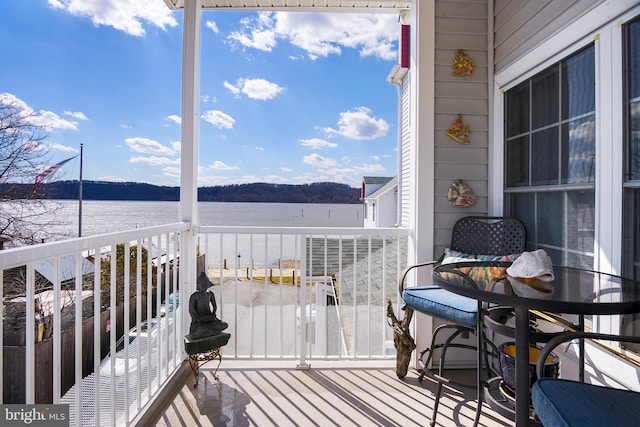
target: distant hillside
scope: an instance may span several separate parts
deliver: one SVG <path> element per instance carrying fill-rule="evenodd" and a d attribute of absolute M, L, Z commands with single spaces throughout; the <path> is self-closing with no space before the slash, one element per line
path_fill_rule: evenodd
<path fill-rule="evenodd" d="M 360 189 L 343 184 L 326 182 L 300 185 L 289 185 L 260 183 L 207 187 L 198 188 L 198 201 L 233 202 L 264 202 L 287 203 L 359 203 Z M 150 201 L 179 201 L 180 187 L 157 186 L 149 184 L 128 182 L 124 183 L 96 181 L 83 181 L 83 200 L 127 200 Z M 50 199 L 78 199 L 78 181 L 60 181 L 46 184 L 40 184 L 37 189 L 38 197 Z M 8 188 L 17 184 L 0 184 L 0 199 L 2 194 L 9 194 Z"/>

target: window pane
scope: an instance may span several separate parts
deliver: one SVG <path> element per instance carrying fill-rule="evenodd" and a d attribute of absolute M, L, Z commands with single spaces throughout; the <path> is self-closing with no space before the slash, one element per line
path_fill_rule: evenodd
<path fill-rule="evenodd" d="M 535 215 L 535 193 L 514 193 L 507 197 L 510 209 L 509 208 L 510 215 L 519 219 L 525 227 L 527 240 L 526 250 L 536 250 Z"/>
<path fill-rule="evenodd" d="M 538 202 L 537 205 L 537 220 L 538 228 L 537 232 L 538 240 L 538 245 L 547 245 L 563 247 L 564 225 L 564 192 L 550 192 L 548 193 L 537 193 Z"/>
<path fill-rule="evenodd" d="M 567 192 L 567 210 L 565 214 L 567 221 L 567 241 L 565 245 L 567 248 L 589 254 L 593 253 L 594 249 L 595 213 L 595 191 L 574 191 L 572 192 Z M 590 269 L 593 264 L 589 264 Z"/>
<path fill-rule="evenodd" d="M 558 131 L 557 126 L 532 134 L 532 158 L 531 185 L 559 184 L 559 154 Z"/>
<path fill-rule="evenodd" d="M 623 275 L 636 280 L 640 280 L 640 214 L 640 189 L 634 188 L 630 188 L 625 190 L 623 194 L 624 218 L 624 230 L 622 238 L 623 260 Z M 621 333 L 632 335 L 636 335 L 640 333 L 640 314 L 623 316 L 621 322 Z M 625 347 L 640 353 L 640 345 L 628 345 Z"/>
<path fill-rule="evenodd" d="M 506 128 L 507 138 L 529 132 L 529 82 L 527 81 L 508 91 L 505 101 L 506 115 L 507 124 Z"/>
<path fill-rule="evenodd" d="M 593 45 L 587 49 L 579 53 L 563 62 L 562 71 L 562 119 L 568 119 L 595 111 L 595 55 Z"/>
<path fill-rule="evenodd" d="M 640 180 L 640 20 L 636 20 L 627 27 L 627 34 L 629 38 L 627 42 L 628 48 L 627 54 L 628 72 L 628 92 L 629 126 L 627 140 L 628 145 L 627 150 L 628 179 L 633 180 Z"/>
<path fill-rule="evenodd" d="M 559 121 L 559 79 L 557 66 L 553 66 L 548 69 L 540 73 L 532 78 L 532 129 L 536 129 Z"/>
<path fill-rule="evenodd" d="M 624 275 L 631 277 L 636 280 L 640 279 L 640 237 L 638 239 L 640 227 L 640 215 L 637 214 L 640 212 L 640 189 L 633 189 L 629 188 L 624 191 L 624 221 L 625 229 L 631 231 L 627 233 L 623 233 L 623 253 L 625 254 L 624 261 Z"/>
<path fill-rule="evenodd" d="M 640 72 L 639 74 L 640 66 L 640 19 L 635 22 L 630 24 L 628 28 L 629 30 L 629 43 L 628 60 L 630 72 L 629 85 L 629 98 L 632 99 L 640 97 Z"/>
<path fill-rule="evenodd" d="M 507 142 L 507 155 L 506 153 L 507 162 L 506 166 L 507 182 L 507 187 L 528 186 L 529 184 L 529 151 L 528 136 L 524 136 Z"/>
<path fill-rule="evenodd" d="M 640 180 L 640 101 L 630 103 L 630 126 L 628 139 L 629 139 L 628 159 L 629 167 L 629 180 Z M 640 70 L 636 73 L 640 76 Z"/>
<path fill-rule="evenodd" d="M 595 181 L 595 114 L 586 118 L 572 121 L 562 126 L 562 183 L 576 184 L 581 183 L 591 183 Z"/>

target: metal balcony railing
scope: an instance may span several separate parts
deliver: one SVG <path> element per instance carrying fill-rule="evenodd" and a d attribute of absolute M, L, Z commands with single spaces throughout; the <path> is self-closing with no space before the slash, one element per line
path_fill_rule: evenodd
<path fill-rule="evenodd" d="M 304 366 L 311 359 L 383 359 L 395 357 L 391 329 L 387 326 L 385 304 L 387 298 L 397 301 L 396 281 L 405 265 L 408 232 L 402 229 L 246 227 L 197 227 L 197 247 L 180 248 L 180 233 L 193 232 L 186 223 L 173 224 L 75 239 L 1 251 L 0 256 L 0 282 L 4 304 L 0 357 L 5 362 L 0 376 L 2 403 L 40 403 L 69 404 L 71 425 L 127 425 L 138 415 L 176 371 L 185 357 L 183 339 L 190 327 L 182 321 L 190 296 L 181 294 L 179 267 L 180 255 L 192 250 L 199 269 L 207 272 L 218 304 L 217 315 L 229 324 L 230 341 L 221 351 L 225 358 L 248 359 L 291 359 Z"/>

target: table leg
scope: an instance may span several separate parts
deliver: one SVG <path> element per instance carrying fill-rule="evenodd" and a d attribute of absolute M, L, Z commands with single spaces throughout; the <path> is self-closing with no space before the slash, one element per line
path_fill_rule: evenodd
<path fill-rule="evenodd" d="M 530 395 L 529 372 L 529 314 L 527 308 L 515 308 L 516 326 L 515 334 L 516 350 L 516 359 L 515 363 L 516 379 L 516 426 L 523 427 L 529 425 L 529 409 Z"/>

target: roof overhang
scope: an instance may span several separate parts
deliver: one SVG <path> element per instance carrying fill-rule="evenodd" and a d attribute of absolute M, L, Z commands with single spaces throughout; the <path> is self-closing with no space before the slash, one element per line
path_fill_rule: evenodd
<path fill-rule="evenodd" d="M 202 9 L 215 10 L 248 10 L 252 11 L 261 10 L 294 11 L 339 12 L 366 12 L 389 13 L 397 13 L 402 10 L 406 10 L 410 9 L 411 1 L 387 0 L 378 0 L 374 1 L 360 0 L 201 0 Z M 173 10 L 184 8 L 185 0 L 164 0 L 168 7 Z"/>

